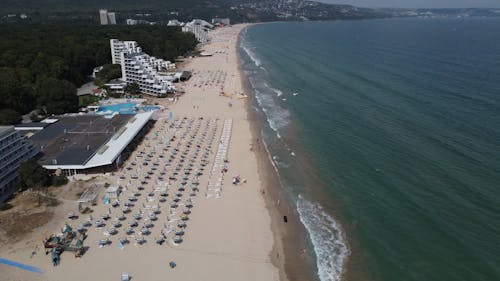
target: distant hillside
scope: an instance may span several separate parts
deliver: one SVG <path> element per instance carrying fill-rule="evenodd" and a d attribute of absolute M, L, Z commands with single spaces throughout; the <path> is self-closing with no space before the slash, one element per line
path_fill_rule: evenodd
<path fill-rule="evenodd" d="M 369 18 L 389 16 L 371 9 L 361 8 L 345 5 L 333 5 L 310 1 L 296 0 L 201 0 L 71 0 L 2 0 L 0 7 L 0 14 L 2 21 L 12 22 L 69 21 L 84 23 L 98 23 L 98 9 L 104 8 L 117 13 L 117 19 L 119 23 L 128 18 L 144 18 L 149 21 L 165 22 L 171 19 L 188 20 L 194 18 L 230 17 L 233 22 L 254 22 L 284 20 L 323 20 Z M 18 19 L 21 13 L 27 14 L 27 19 Z"/>

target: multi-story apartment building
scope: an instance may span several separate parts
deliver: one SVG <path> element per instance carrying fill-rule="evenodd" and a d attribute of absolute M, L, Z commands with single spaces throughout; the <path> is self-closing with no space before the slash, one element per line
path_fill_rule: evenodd
<path fill-rule="evenodd" d="M 108 19 L 107 10 L 103 9 L 101 9 L 100 11 L 99 9 L 100 24 L 103 25 L 108 25 Z"/>
<path fill-rule="evenodd" d="M 15 131 L 13 126 L 0 126 L 0 202 L 2 202 L 10 196 L 13 192 L 12 184 L 17 176 L 17 171 L 21 163 L 35 156 L 39 152 L 32 143 L 31 141 L 21 136 L 19 132 Z"/>
<path fill-rule="evenodd" d="M 109 12 L 108 14 L 107 12 L 108 24 L 112 25 L 116 25 L 116 16 L 115 12 Z"/>
<path fill-rule="evenodd" d="M 100 24 L 103 25 L 115 25 L 116 23 L 116 14 L 113 12 L 109 12 L 105 9 L 100 9 L 99 12 Z"/>
<path fill-rule="evenodd" d="M 122 80 L 128 83 L 137 83 L 143 93 L 155 96 L 166 96 L 167 93 L 175 90 L 173 86 L 171 77 L 160 73 L 161 71 L 175 69 L 175 64 L 165 60 L 152 57 L 142 51 L 142 48 L 138 45 L 136 41 L 120 41 L 116 39 L 111 39 L 110 43 L 112 59 L 112 64 L 120 64 L 122 69 Z"/>
<path fill-rule="evenodd" d="M 190 22 L 186 23 L 182 28 L 183 33 L 184 32 L 190 32 L 194 34 L 196 39 L 201 43 L 203 44 L 208 42 L 209 41 L 208 30 L 212 29 L 214 26 L 211 24 L 203 20 L 199 19 L 195 19 Z"/>

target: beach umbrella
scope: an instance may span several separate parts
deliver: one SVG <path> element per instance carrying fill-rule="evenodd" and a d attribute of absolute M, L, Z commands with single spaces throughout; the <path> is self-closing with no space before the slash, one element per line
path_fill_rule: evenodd
<path fill-rule="evenodd" d="M 106 239 L 101 239 L 98 241 L 98 245 L 99 247 L 103 247 L 112 243 L 111 242 L 108 238 L 104 238 Z"/>
<path fill-rule="evenodd" d="M 114 235 L 118 233 L 118 231 L 114 228 L 112 227 L 107 230 L 107 234 L 112 235 Z"/>
<path fill-rule="evenodd" d="M 137 243 L 141 245 L 145 243 L 146 243 L 146 241 L 143 236 L 138 236 L 140 237 L 136 237 L 135 239 Z"/>

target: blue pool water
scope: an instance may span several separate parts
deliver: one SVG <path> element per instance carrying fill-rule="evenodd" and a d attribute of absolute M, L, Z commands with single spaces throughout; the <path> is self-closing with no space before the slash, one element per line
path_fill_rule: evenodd
<path fill-rule="evenodd" d="M 112 112 L 112 113 L 116 112 L 120 114 L 136 114 L 138 110 L 145 111 L 152 111 L 160 109 L 160 107 L 158 106 L 141 106 L 134 102 L 129 102 L 125 103 L 122 103 L 104 106 L 102 106 L 96 111 L 99 113 L 105 113 Z"/>

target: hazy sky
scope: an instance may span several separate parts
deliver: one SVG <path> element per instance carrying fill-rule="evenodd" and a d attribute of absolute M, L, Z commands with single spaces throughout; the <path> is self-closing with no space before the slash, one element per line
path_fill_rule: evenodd
<path fill-rule="evenodd" d="M 500 8 L 500 0 L 320 0 L 321 2 L 339 4 L 348 4 L 361 7 L 379 7 L 412 8 L 453 8 L 476 7 L 483 7 Z"/>

